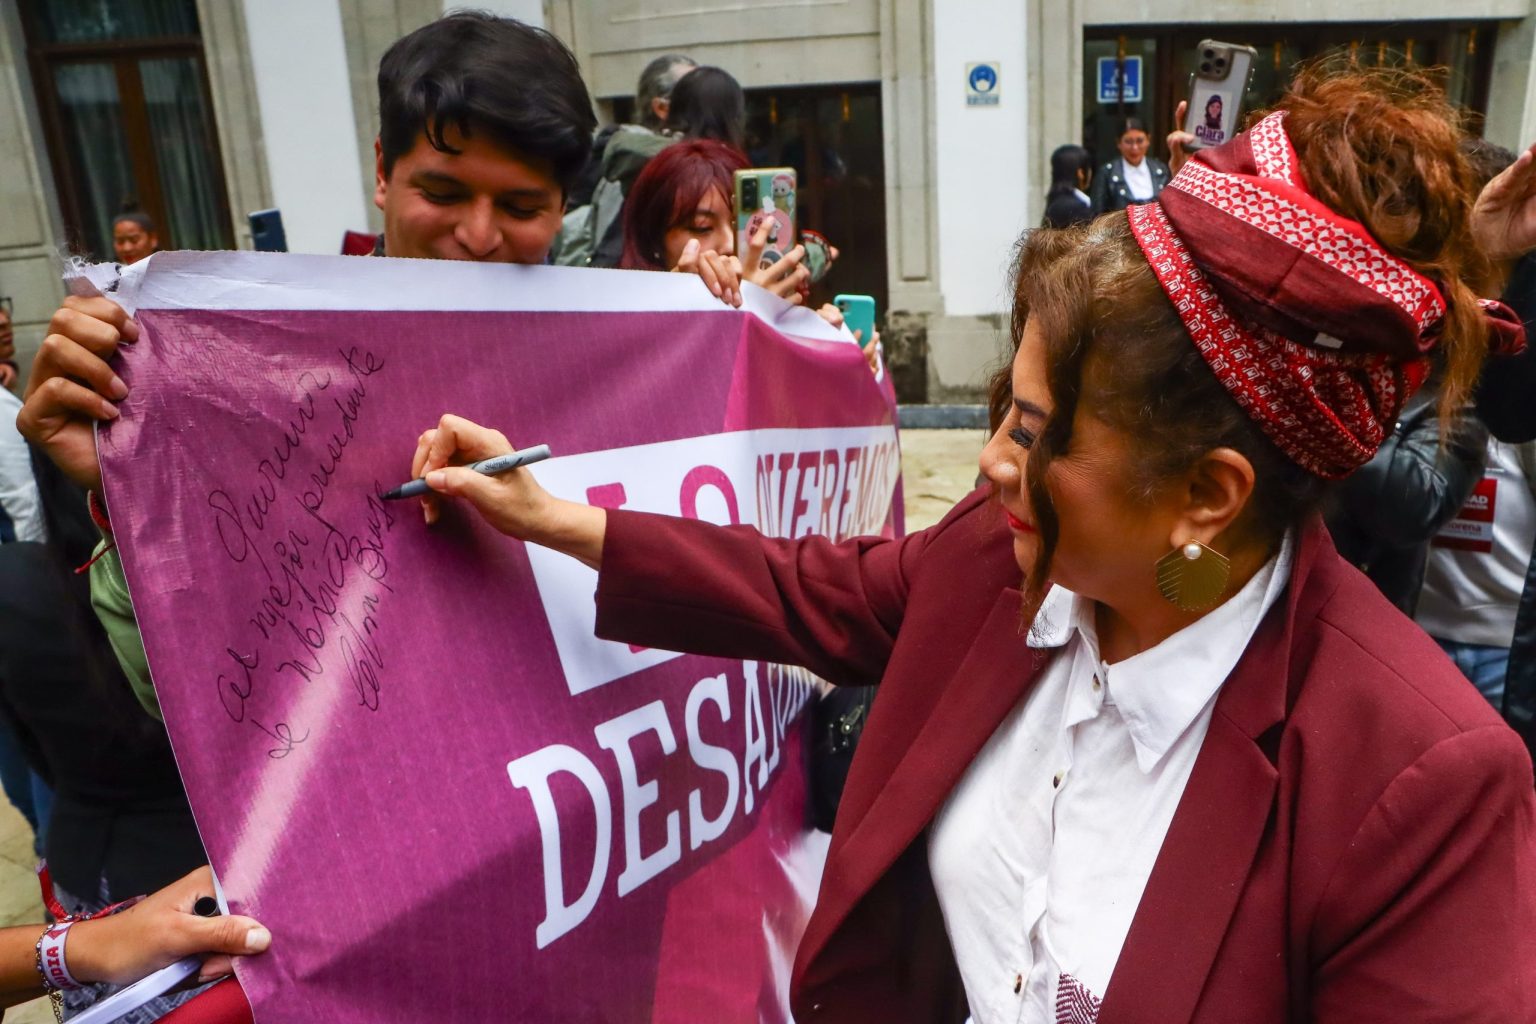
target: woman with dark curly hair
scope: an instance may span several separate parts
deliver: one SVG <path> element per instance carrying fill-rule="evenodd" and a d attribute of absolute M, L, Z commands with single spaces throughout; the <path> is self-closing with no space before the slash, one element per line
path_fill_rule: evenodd
<path fill-rule="evenodd" d="M 1427 78 L 1307 75 L 1251 132 L 1192 158 L 1157 201 L 1067 231 L 1032 231 L 1019 247 L 1012 335 L 1018 351 L 993 391 L 999 423 L 980 460 L 989 482 L 938 525 L 901 539 L 768 539 L 752 531 L 554 500 L 524 471 L 489 479 L 457 465 L 509 450 L 503 436 L 446 416 L 413 467 L 441 496 L 466 499 L 496 528 L 599 566 L 598 634 L 654 647 L 806 665 L 829 679 L 881 685 L 848 780 L 816 908 L 796 958 L 791 996 L 798 1021 L 1161 1022 L 1528 1021 L 1536 1018 L 1536 801 L 1525 748 L 1433 644 L 1335 552 L 1316 512 L 1330 485 L 1370 459 L 1437 351 L 1445 367 L 1440 400 L 1451 411 L 1463 404 L 1486 353 L 1524 340 L 1501 306 L 1479 302 L 1483 265 L 1470 229 L 1472 191 L 1453 111 Z"/>

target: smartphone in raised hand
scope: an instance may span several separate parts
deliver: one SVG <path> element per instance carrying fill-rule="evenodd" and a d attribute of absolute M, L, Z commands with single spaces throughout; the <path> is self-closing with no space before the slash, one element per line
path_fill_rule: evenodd
<path fill-rule="evenodd" d="M 1258 53 L 1252 47 L 1204 39 L 1197 48 L 1195 71 L 1191 77 L 1189 105 L 1182 128 L 1194 139 L 1185 146 L 1195 149 L 1219 146 L 1238 133 L 1244 100 Z"/>
<path fill-rule="evenodd" d="M 737 232 L 737 252 L 744 252 L 765 219 L 772 222 L 769 238 L 760 260 L 759 270 L 777 261 L 797 243 L 796 226 L 796 172 L 792 167 L 775 168 L 751 168 L 734 171 L 734 196 Z"/>
<path fill-rule="evenodd" d="M 876 306 L 874 298 L 866 295 L 840 294 L 834 297 L 833 303 L 843 315 L 845 327 L 858 339 L 860 345 L 867 345 L 873 336 L 875 326 Z"/>

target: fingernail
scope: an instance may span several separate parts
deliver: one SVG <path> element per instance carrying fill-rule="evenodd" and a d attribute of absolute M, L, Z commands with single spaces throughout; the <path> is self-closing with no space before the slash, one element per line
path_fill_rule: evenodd
<path fill-rule="evenodd" d="M 271 944 L 271 934 L 266 928 L 257 926 L 248 930 L 245 945 L 247 952 L 254 953 L 264 952 Z"/>
<path fill-rule="evenodd" d="M 111 380 L 109 386 L 110 395 L 115 399 L 121 400 L 127 396 L 129 390 L 127 386 L 118 376 L 114 375 Z"/>
<path fill-rule="evenodd" d="M 440 469 L 427 474 L 426 479 L 427 485 L 435 489 L 442 489 L 446 484 L 446 473 Z"/>
<path fill-rule="evenodd" d="M 106 404 L 103 414 L 105 419 L 114 420 L 120 417 L 120 411 L 115 405 Z"/>

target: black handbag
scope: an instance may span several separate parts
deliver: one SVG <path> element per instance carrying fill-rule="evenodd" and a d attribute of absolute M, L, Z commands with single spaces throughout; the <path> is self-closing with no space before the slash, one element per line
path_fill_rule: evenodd
<path fill-rule="evenodd" d="M 875 696 L 876 686 L 837 686 L 814 703 L 812 710 L 812 737 L 809 771 L 809 815 L 812 826 L 820 831 L 831 832 L 851 763 Z"/>

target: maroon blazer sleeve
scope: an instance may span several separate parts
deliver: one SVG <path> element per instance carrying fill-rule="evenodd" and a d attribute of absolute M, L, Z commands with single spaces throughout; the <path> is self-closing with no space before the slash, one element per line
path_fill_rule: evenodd
<path fill-rule="evenodd" d="M 913 574 L 933 537 L 985 498 L 979 493 L 964 500 L 939 525 L 898 540 L 864 537 L 833 544 L 821 536 L 790 540 L 767 538 L 751 527 L 725 527 L 679 518 L 624 511 L 609 511 L 597 597 L 597 634 L 604 638 L 671 650 L 800 665 L 839 685 L 866 685 L 879 682 L 900 627 Z"/>
<path fill-rule="evenodd" d="M 1359 827 L 1331 876 L 1312 935 L 1316 955 L 1311 1020 L 1323 1024 L 1444 1020 L 1475 1024 L 1530 1020 L 1536 1001 L 1536 937 L 1529 925 L 1536 917 L 1536 873 L 1533 869 L 1536 817 L 1530 766 L 1521 742 L 1506 726 L 1495 725 L 1456 734 L 1433 745 L 1389 784 Z"/>

